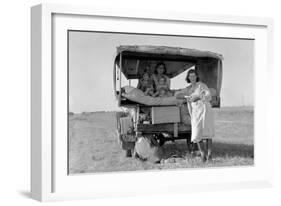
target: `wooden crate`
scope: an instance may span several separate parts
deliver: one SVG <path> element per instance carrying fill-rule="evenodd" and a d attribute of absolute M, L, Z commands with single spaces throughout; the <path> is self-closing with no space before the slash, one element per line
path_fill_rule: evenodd
<path fill-rule="evenodd" d="M 163 107 L 152 107 L 151 112 L 152 124 L 173 123 L 177 123 L 180 122 L 180 112 L 179 107 L 175 106 L 165 106 Z"/>

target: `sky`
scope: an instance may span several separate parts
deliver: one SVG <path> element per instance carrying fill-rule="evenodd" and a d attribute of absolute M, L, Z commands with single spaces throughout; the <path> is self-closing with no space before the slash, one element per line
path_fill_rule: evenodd
<path fill-rule="evenodd" d="M 222 54 L 224 58 L 223 63 L 223 71 L 221 95 L 221 106 L 252 106 L 254 103 L 254 40 L 193 37 L 166 36 L 135 34 L 105 33 L 75 31 L 69 32 L 69 110 L 75 113 L 97 111 L 115 111 L 119 110 L 113 91 L 113 70 L 114 60 L 116 53 L 116 47 L 123 45 L 146 45 L 167 46 L 180 47 L 210 51 Z M 171 80 L 172 87 L 177 88 L 184 88 L 186 85 L 185 79 L 185 73 Z"/>

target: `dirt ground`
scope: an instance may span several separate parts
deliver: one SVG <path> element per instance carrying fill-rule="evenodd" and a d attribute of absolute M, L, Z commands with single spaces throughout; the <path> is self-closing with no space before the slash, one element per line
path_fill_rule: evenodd
<path fill-rule="evenodd" d="M 202 163 L 199 157 L 194 157 L 187 153 L 186 140 L 180 140 L 173 142 L 166 142 L 163 147 L 164 153 L 164 159 L 160 164 L 156 164 L 148 162 L 144 162 L 134 158 L 129 158 L 125 157 L 125 153 L 119 144 L 116 134 L 116 123 L 115 112 L 96 112 L 76 114 L 71 114 L 69 118 L 69 174 L 122 171 L 131 171 L 142 170 L 187 168 L 235 166 L 250 166 L 254 164 L 254 112 L 252 107 L 230 107 L 226 108 L 214 109 L 215 115 L 215 123 L 216 135 L 213 141 L 213 160 L 207 163 Z"/>

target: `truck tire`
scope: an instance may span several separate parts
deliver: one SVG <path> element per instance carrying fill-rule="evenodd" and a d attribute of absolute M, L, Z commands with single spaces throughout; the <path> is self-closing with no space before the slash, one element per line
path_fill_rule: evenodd
<path fill-rule="evenodd" d="M 125 150 L 126 157 L 132 157 L 132 150 Z"/>
<path fill-rule="evenodd" d="M 159 146 L 163 146 L 164 145 L 166 141 L 164 135 L 163 134 L 159 134 L 158 137 Z"/>

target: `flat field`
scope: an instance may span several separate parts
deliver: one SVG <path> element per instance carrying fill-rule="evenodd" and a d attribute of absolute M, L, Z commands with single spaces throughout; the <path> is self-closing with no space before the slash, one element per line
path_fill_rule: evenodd
<path fill-rule="evenodd" d="M 116 123 L 115 112 L 93 112 L 77 114 L 71 114 L 69 117 L 69 173 L 72 174 L 86 173 L 105 172 L 148 170 L 155 170 L 185 168 L 212 167 L 247 166 L 252 166 L 254 163 L 254 111 L 252 107 L 223 107 L 225 108 L 214 109 L 215 115 L 215 125 L 216 135 L 213 141 L 213 160 L 206 163 L 202 163 L 199 157 L 193 156 L 187 153 L 187 146 L 185 140 L 180 140 L 173 142 L 166 142 L 163 147 L 164 153 L 164 158 L 159 165 L 150 162 L 137 160 L 139 159 L 125 157 L 125 153 L 121 148 L 116 135 Z"/>

